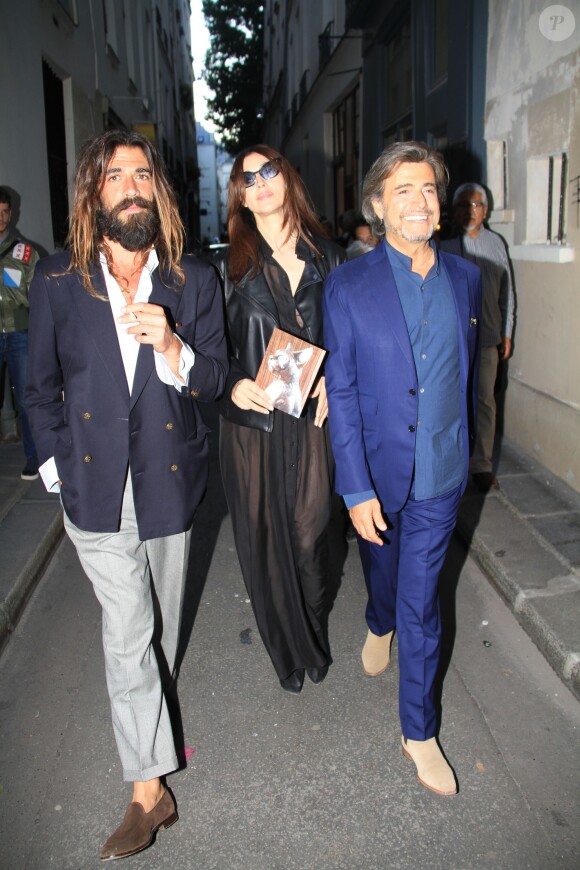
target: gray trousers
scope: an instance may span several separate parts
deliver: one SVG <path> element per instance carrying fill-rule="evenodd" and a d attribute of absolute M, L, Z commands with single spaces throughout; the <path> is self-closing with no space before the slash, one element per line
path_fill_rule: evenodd
<path fill-rule="evenodd" d="M 120 530 L 115 533 L 96 533 L 79 530 L 64 514 L 65 529 L 76 549 L 84 571 L 93 584 L 96 595 L 102 607 L 102 632 L 107 684 L 111 705 L 114 731 L 125 781 L 147 781 L 177 769 L 178 765 L 172 731 L 157 660 L 152 644 L 154 621 L 153 585 L 159 604 L 162 622 L 161 644 L 170 674 L 174 670 L 190 544 L 191 531 L 141 542 L 138 535 L 130 474 L 123 499 Z"/>
<path fill-rule="evenodd" d="M 492 458 L 495 435 L 496 415 L 496 405 L 494 391 L 499 361 L 498 347 L 494 346 L 483 346 L 481 352 L 479 375 L 477 415 L 477 429 L 475 445 L 470 464 L 471 473 L 492 472 Z"/>

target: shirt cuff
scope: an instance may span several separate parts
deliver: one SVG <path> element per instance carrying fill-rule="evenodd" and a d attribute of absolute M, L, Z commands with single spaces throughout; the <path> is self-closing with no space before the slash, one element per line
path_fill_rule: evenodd
<path fill-rule="evenodd" d="M 39 467 L 39 472 L 46 489 L 48 492 L 59 493 L 60 491 L 60 486 L 59 482 L 60 478 L 57 469 L 54 457 L 51 457 Z"/>
<path fill-rule="evenodd" d="M 374 498 L 376 498 L 376 494 L 374 490 L 371 490 L 363 492 L 343 495 L 343 499 L 347 508 L 349 510 L 357 505 Z"/>
<path fill-rule="evenodd" d="M 176 335 L 182 346 L 180 356 L 178 373 L 182 380 L 174 374 L 171 368 L 162 353 L 154 351 L 155 364 L 158 377 L 164 383 L 168 385 L 173 385 L 180 393 L 187 384 L 189 373 L 195 362 L 195 354 L 191 348 L 177 335 Z"/>

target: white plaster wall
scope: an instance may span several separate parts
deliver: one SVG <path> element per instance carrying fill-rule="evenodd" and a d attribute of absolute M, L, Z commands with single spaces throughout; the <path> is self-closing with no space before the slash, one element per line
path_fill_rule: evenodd
<path fill-rule="evenodd" d="M 576 31 L 567 39 L 556 43 L 542 36 L 537 21 L 546 4 L 543 0 L 522 0 L 518 3 L 490 0 L 485 135 L 488 141 L 508 143 L 507 210 L 491 215 L 490 222 L 510 243 L 518 300 L 517 322 L 513 356 L 509 364 L 509 383 L 505 406 L 505 433 L 580 492 L 580 283 L 578 277 L 580 231 L 578 207 L 574 202 L 575 183 L 566 185 L 566 239 L 563 245 L 549 245 L 545 240 L 546 179 L 542 174 L 550 155 L 569 154 L 568 181 L 580 176 L 580 3 L 565 3 L 576 10 Z M 494 198 L 501 203 L 501 191 L 495 196 L 494 187 L 500 184 L 502 175 L 497 166 L 491 168 L 488 179 Z"/>

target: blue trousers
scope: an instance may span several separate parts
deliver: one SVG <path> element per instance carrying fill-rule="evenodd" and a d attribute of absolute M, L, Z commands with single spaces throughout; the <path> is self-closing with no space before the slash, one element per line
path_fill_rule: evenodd
<path fill-rule="evenodd" d="M 28 462 L 33 465 L 37 465 L 36 451 L 24 405 L 24 395 L 26 384 L 26 375 L 28 355 L 28 330 L 22 330 L 0 334 L 0 361 L 6 361 L 9 378 L 13 388 L 16 407 L 19 415 L 21 432 L 24 452 Z"/>
<path fill-rule="evenodd" d="M 381 637 L 395 628 L 397 633 L 400 677 L 399 698 L 399 712 L 403 735 L 408 739 L 426 740 L 436 735 L 437 721 L 434 692 L 441 645 L 438 582 L 456 520 L 461 492 L 461 486 L 442 496 L 422 501 L 415 501 L 412 495 L 400 512 L 388 516 L 390 528 L 385 534 L 382 547 L 359 538 L 359 547 L 368 595 L 366 617 L 369 630 Z"/>

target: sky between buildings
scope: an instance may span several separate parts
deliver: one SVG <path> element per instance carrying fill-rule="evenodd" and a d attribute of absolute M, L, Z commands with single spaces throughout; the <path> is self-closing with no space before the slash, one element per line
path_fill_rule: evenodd
<path fill-rule="evenodd" d="M 209 46 L 209 36 L 202 10 L 202 0 L 191 0 L 191 16 L 190 20 L 194 77 L 194 99 L 196 120 L 200 122 L 206 130 L 215 133 L 215 125 L 205 117 L 207 110 L 207 100 L 212 94 L 206 83 L 201 77 L 204 66 L 205 56 Z"/>

